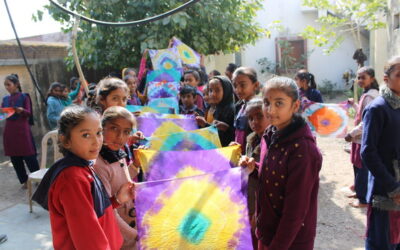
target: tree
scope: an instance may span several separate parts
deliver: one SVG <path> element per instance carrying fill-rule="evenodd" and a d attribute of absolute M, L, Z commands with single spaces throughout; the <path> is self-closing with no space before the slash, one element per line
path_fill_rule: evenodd
<path fill-rule="evenodd" d="M 340 46 L 344 39 L 343 35 L 350 32 L 352 36 L 357 48 L 353 56 L 359 67 L 363 66 L 364 62 L 367 58 L 362 50 L 361 33 L 362 29 L 370 30 L 375 30 L 380 28 L 384 28 L 386 24 L 380 20 L 380 17 L 387 12 L 387 0 L 303 0 L 303 5 L 325 11 L 327 11 L 327 15 L 319 17 L 316 21 L 322 25 L 319 29 L 311 26 L 307 26 L 302 34 L 304 38 L 312 40 L 314 44 L 320 47 L 326 47 L 325 53 L 329 54 Z M 354 101 L 358 102 L 357 84 L 354 84 Z"/>
<path fill-rule="evenodd" d="M 112 68 L 117 69 L 138 64 L 142 53 L 146 48 L 153 49 L 167 48 L 170 37 L 176 36 L 200 53 L 205 54 L 212 54 L 221 52 L 226 53 L 237 51 L 245 44 L 253 43 L 267 33 L 253 20 L 261 6 L 261 0 L 203 0 L 178 13 L 158 21 L 140 26 L 118 27 L 96 25 L 83 21 L 81 22 L 76 45 L 81 63 L 87 68 L 96 69 Z M 141 0 L 59 0 L 59 3 L 73 11 L 94 19 L 105 21 L 128 21 L 141 19 L 162 13 L 177 7 L 185 2 L 176 0 Z M 73 24 L 73 18 L 53 5 L 45 6 L 54 19 L 65 25 L 65 32 L 71 31 Z M 70 70 L 73 66 L 71 52 L 66 60 Z M 40 20 L 41 11 L 37 12 L 36 18 Z"/>

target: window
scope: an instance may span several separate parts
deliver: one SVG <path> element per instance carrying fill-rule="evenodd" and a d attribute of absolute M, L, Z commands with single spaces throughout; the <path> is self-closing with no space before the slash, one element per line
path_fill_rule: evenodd
<path fill-rule="evenodd" d="M 299 69 L 303 68 L 307 68 L 307 57 L 306 40 L 300 37 L 288 38 L 284 38 L 280 37 L 282 38 L 277 38 L 275 42 L 276 52 L 277 72 L 280 74 L 292 74 L 296 73 Z"/>

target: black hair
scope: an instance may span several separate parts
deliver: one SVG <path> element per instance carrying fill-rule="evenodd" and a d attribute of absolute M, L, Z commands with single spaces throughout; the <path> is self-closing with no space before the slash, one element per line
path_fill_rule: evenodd
<path fill-rule="evenodd" d="M 196 97 L 197 93 L 196 89 L 193 87 L 188 85 L 184 85 L 180 90 L 179 94 L 182 96 L 182 95 L 191 94 L 194 96 L 192 97 Z"/>
<path fill-rule="evenodd" d="M 122 77 L 125 78 L 125 76 L 129 75 L 130 72 L 135 72 L 136 75 L 137 71 L 133 68 L 124 68 L 122 71 Z"/>
<path fill-rule="evenodd" d="M 228 77 L 222 76 L 215 76 L 211 78 L 210 82 L 215 79 L 219 81 L 221 83 L 223 90 L 223 97 L 220 103 L 217 104 L 215 112 L 215 116 L 218 117 L 219 110 L 229 105 L 233 105 L 233 94 L 234 94 L 232 85 Z"/>
<path fill-rule="evenodd" d="M 234 78 L 238 76 L 239 75 L 244 75 L 248 77 L 252 82 L 253 83 L 254 83 L 258 82 L 257 78 L 257 74 L 255 70 L 253 68 L 247 67 L 238 67 L 233 73 L 232 78 Z"/>
<path fill-rule="evenodd" d="M 61 112 L 60 117 L 58 121 L 58 127 L 59 143 L 58 141 L 60 151 L 64 156 L 68 151 L 64 146 L 65 141 L 61 141 L 60 136 L 64 136 L 64 140 L 69 140 L 71 137 L 71 132 L 73 128 L 77 126 L 85 119 L 88 114 L 94 114 L 100 118 L 100 116 L 97 112 L 92 109 L 88 107 L 75 105 L 72 105 L 67 107 Z"/>
<path fill-rule="evenodd" d="M 299 100 L 299 89 L 297 85 L 293 79 L 286 77 L 274 77 L 269 80 L 266 83 L 263 90 L 263 94 L 268 91 L 272 89 L 273 90 L 278 90 L 283 92 L 288 96 L 292 98 L 293 102 Z"/>
<path fill-rule="evenodd" d="M 368 89 L 374 89 L 379 90 L 379 85 L 375 77 L 375 72 L 373 68 L 368 66 L 365 66 L 358 69 L 357 74 L 365 73 L 371 77 L 375 79 L 374 80 L 371 84 L 370 88 Z"/>
<path fill-rule="evenodd" d="M 71 77 L 69 82 L 70 84 L 71 87 L 73 83 L 78 80 L 79 82 L 79 78 L 74 76 L 72 77 Z"/>
<path fill-rule="evenodd" d="M 227 67 L 226 66 L 226 71 L 228 71 L 232 73 L 239 67 L 237 65 L 233 63 L 229 63 Z"/>
<path fill-rule="evenodd" d="M 130 79 L 132 78 L 135 79 L 135 77 L 131 75 L 127 74 L 126 74 L 123 79 L 124 81 L 125 82 L 126 82 Z"/>
<path fill-rule="evenodd" d="M 306 80 L 309 87 L 309 88 L 316 89 L 317 87 L 315 80 L 315 79 L 314 75 L 308 72 L 303 71 L 305 70 L 299 70 L 301 71 L 297 72 L 296 77 L 297 78 L 301 80 Z"/>
<path fill-rule="evenodd" d="M 102 116 L 102 126 L 104 127 L 108 122 L 113 121 L 117 119 L 122 118 L 130 122 L 132 127 L 132 128 L 136 126 L 136 120 L 132 113 L 127 110 L 126 108 L 118 106 L 113 106 L 108 108 L 104 111 L 104 112 Z"/>
<path fill-rule="evenodd" d="M 261 98 L 257 97 L 256 98 L 252 98 L 246 105 L 245 111 L 245 115 L 248 117 L 251 111 L 255 109 L 262 109 L 263 101 Z"/>
<path fill-rule="evenodd" d="M 217 76 L 222 74 L 217 70 L 213 70 L 210 72 L 213 76 Z"/>
<path fill-rule="evenodd" d="M 17 87 L 20 93 L 21 91 L 22 93 L 22 90 L 18 75 L 13 73 L 7 76 L 6 77 L 5 79 L 12 82 L 15 85 L 17 85 Z"/>
<path fill-rule="evenodd" d="M 56 88 L 61 88 L 59 89 L 64 90 L 66 86 L 64 84 L 57 82 L 53 82 L 50 86 L 47 93 L 46 100 L 46 104 L 48 99 L 50 96 L 54 96 L 52 94 L 52 91 Z"/>
<path fill-rule="evenodd" d="M 201 78 L 199 72 L 196 70 L 190 69 L 192 70 L 188 70 L 184 72 L 183 77 L 187 74 L 192 74 L 196 80 L 200 82 L 201 80 Z"/>
<path fill-rule="evenodd" d="M 395 56 L 391 58 L 385 66 L 385 67 L 384 71 L 386 76 L 390 76 L 390 75 L 393 71 L 395 68 L 395 66 L 400 64 L 400 56 Z"/>

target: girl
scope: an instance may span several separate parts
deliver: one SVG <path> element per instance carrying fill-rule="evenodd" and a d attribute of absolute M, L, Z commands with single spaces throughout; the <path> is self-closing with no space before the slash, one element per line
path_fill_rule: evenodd
<path fill-rule="evenodd" d="M 56 129 L 57 125 L 57 121 L 59 120 L 60 115 L 63 110 L 65 106 L 63 104 L 61 100 L 65 86 L 62 84 L 57 82 L 53 82 L 50 86 L 47 96 L 46 100 L 47 106 L 47 116 L 49 124 L 50 129 L 52 130 Z"/>
<path fill-rule="evenodd" d="M 321 93 L 317 90 L 317 86 L 315 80 L 314 75 L 304 70 L 301 70 L 296 74 L 295 79 L 297 85 L 300 89 L 300 100 L 302 101 L 305 99 L 309 101 L 322 103 L 323 101 Z"/>
<path fill-rule="evenodd" d="M 363 118 L 363 131 L 361 147 L 361 154 L 362 164 L 371 172 L 372 176 L 369 180 L 367 202 L 373 202 L 368 208 L 367 217 L 367 228 L 366 249 L 380 249 L 385 250 L 390 249 L 400 249 L 400 176 L 399 171 L 400 147 L 400 55 L 390 60 L 385 69 L 384 79 L 385 83 L 380 90 L 381 95 L 375 99 L 365 108 Z"/>
<path fill-rule="evenodd" d="M 244 153 L 246 148 L 246 138 L 251 132 L 245 113 L 246 106 L 248 101 L 254 97 L 259 87 L 259 83 L 257 79 L 257 75 L 255 70 L 251 68 L 245 67 L 241 67 L 236 69 L 232 76 L 235 93 L 238 96 L 239 100 L 235 105 L 235 119 L 234 123 L 235 131 L 235 141 L 242 146 L 242 153 Z"/>
<path fill-rule="evenodd" d="M 201 81 L 200 74 L 195 70 L 188 70 L 186 71 L 185 71 L 183 76 L 185 85 L 189 85 L 197 89 L 196 101 L 195 103 L 199 109 L 200 109 L 203 111 L 205 110 L 205 106 L 202 91 L 201 93 L 201 88 L 199 88 L 199 85 Z"/>
<path fill-rule="evenodd" d="M 104 141 L 99 155 L 95 163 L 94 168 L 99 177 L 103 183 L 109 196 L 116 193 L 121 185 L 127 182 L 131 182 L 133 178 L 137 177 L 138 172 L 132 163 L 130 158 L 126 152 L 129 152 L 126 144 L 136 123 L 134 117 L 129 111 L 121 107 L 115 106 L 107 109 L 103 114 L 102 122 Z M 124 239 L 123 247 L 120 249 L 134 249 L 136 244 L 137 232 L 135 229 L 135 212 L 133 199 L 116 210 L 115 214 L 119 228 Z"/>
<path fill-rule="evenodd" d="M 206 112 L 206 118 L 199 116 L 195 117 L 200 127 L 204 127 L 214 125 L 217 127 L 222 146 L 228 146 L 230 142 L 234 139 L 234 134 L 233 123 L 234 117 L 233 94 L 233 90 L 232 85 L 227 77 L 221 76 L 214 76 L 210 81 L 208 86 L 209 90 L 209 98 L 210 104 L 215 106 L 215 110 L 211 106 Z"/>
<path fill-rule="evenodd" d="M 300 106 L 298 88 L 294 80 L 284 77 L 275 77 L 268 81 L 263 90 L 263 109 L 265 116 L 269 117 L 271 125 L 266 131 L 261 142 L 261 147 L 259 176 L 259 184 L 256 196 L 256 233 L 258 240 L 258 249 L 278 250 L 289 249 L 313 250 L 314 239 L 316 234 L 317 200 L 319 181 L 318 175 L 322 164 L 322 157 L 316 145 L 315 139 L 305 121 L 297 112 Z M 250 170 L 254 168 L 255 162 L 253 158 L 244 157 L 239 165 L 250 167 Z"/>
<path fill-rule="evenodd" d="M 118 206 L 133 199 L 133 183 L 127 182 L 110 198 L 101 181 L 94 172 L 92 160 L 97 158 L 103 140 L 100 116 L 90 108 L 72 105 L 68 107 L 62 112 L 59 122 L 59 146 L 65 157 L 55 163 L 47 172 L 34 195 L 33 199 L 45 208 L 49 210 L 54 249 L 120 249 L 123 240 L 118 228 L 114 214 L 113 209 Z"/>
<path fill-rule="evenodd" d="M 33 125 L 32 106 L 31 99 L 27 93 L 22 93 L 21 86 L 17 74 L 11 74 L 6 77 L 4 85 L 10 95 L 3 97 L 1 108 L 10 107 L 14 108 L 15 112 L 11 117 L 7 118 L 3 134 L 4 152 L 6 156 L 10 156 L 13 167 L 21 184 L 23 184 L 23 188 L 28 187 L 26 182 L 28 178 L 24 164 L 24 160 L 30 172 L 33 172 L 39 170 L 39 165 L 36 156 L 36 149 L 31 130 L 29 125 Z"/>
<path fill-rule="evenodd" d="M 368 169 L 362 166 L 360 151 L 361 145 L 361 137 L 363 129 L 362 116 L 364 110 L 366 106 L 376 98 L 379 94 L 379 86 L 375 78 L 375 73 L 373 68 L 369 67 L 363 67 L 358 70 L 357 75 L 358 84 L 364 91 L 363 95 L 361 96 L 355 119 L 355 126 L 345 137 L 346 142 L 352 142 L 351 155 L 351 161 L 353 165 L 355 181 L 354 182 L 354 187 L 356 195 L 357 200 L 348 204 L 351 206 L 354 207 L 366 207 L 367 205 L 366 197 L 367 193 L 368 173 Z"/>
<path fill-rule="evenodd" d="M 96 96 L 96 103 L 100 112 L 101 113 L 109 107 L 114 106 L 118 106 L 125 107 L 127 103 L 128 97 L 130 92 L 128 87 L 126 83 L 120 79 L 116 78 L 105 78 L 99 82 L 97 89 Z"/>
<path fill-rule="evenodd" d="M 61 99 L 61 103 L 62 103 L 64 107 L 71 105 L 72 103 L 78 95 L 80 90 L 80 82 L 78 82 L 76 88 L 70 92 L 68 87 L 63 86 L 65 87 L 64 88 Z"/>
<path fill-rule="evenodd" d="M 145 102 L 146 101 L 144 96 L 140 94 L 138 90 L 137 89 L 138 84 L 138 80 L 136 76 L 131 76 L 133 75 L 128 74 L 123 79 L 127 85 L 130 91 L 130 97 L 128 100 L 127 104 L 130 105 L 143 105 Z"/>
<path fill-rule="evenodd" d="M 247 136 L 247 142 L 246 146 L 245 155 L 252 158 L 258 163 L 260 159 L 260 145 L 262 137 L 266 129 L 270 123 L 268 117 L 265 116 L 262 110 L 262 98 L 254 98 L 248 102 L 245 110 L 245 114 L 248 119 L 249 126 L 253 132 Z M 249 175 L 248 184 L 248 203 L 249 215 L 252 226 L 252 232 L 253 246 L 257 249 L 257 241 L 255 235 L 255 222 L 254 218 L 255 208 L 255 199 L 257 188 L 258 183 L 257 172 L 258 168 Z"/>

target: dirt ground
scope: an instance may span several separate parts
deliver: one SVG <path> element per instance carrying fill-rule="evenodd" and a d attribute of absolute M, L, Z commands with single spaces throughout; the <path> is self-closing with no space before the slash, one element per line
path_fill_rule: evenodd
<path fill-rule="evenodd" d="M 323 165 L 320 176 L 319 204 L 317 234 L 315 245 L 315 249 L 338 249 L 342 250 L 353 249 L 364 249 L 364 240 L 366 216 L 366 209 L 356 209 L 349 206 L 350 199 L 346 197 L 342 189 L 351 185 L 353 181 L 353 172 L 349 154 L 343 150 L 345 143 L 343 139 L 325 138 L 318 138 L 318 145 L 323 155 Z M 0 211 L 19 203 L 27 203 L 26 190 L 21 189 L 21 186 L 9 161 L 0 162 Z"/>

